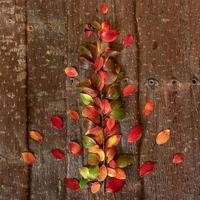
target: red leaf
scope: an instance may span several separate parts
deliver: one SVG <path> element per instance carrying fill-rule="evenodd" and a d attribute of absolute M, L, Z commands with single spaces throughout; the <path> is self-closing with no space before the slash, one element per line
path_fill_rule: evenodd
<path fill-rule="evenodd" d="M 146 104 L 144 110 L 144 114 L 145 116 L 149 116 L 152 112 L 154 108 L 155 104 L 153 100 L 149 100 Z"/>
<path fill-rule="evenodd" d="M 104 58 L 102 57 L 97 57 L 95 61 L 95 62 L 94 66 L 96 71 L 98 71 L 103 67 L 104 63 Z"/>
<path fill-rule="evenodd" d="M 77 120 L 76 121 L 80 119 L 80 117 L 78 113 L 79 112 L 77 112 L 73 110 L 69 110 L 68 112 L 70 116 L 73 120 Z"/>
<path fill-rule="evenodd" d="M 147 162 L 146 162 L 139 168 L 139 172 L 140 176 L 148 175 L 149 174 L 153 171 L 155 164 L 155 162 L 149 161 Z"/>
<path fill-rule="evenodd" d="M 100 32 L 100 39 L 105 42 L 112 42 L 117 39 L 118 35 L 119 37 L 119 32 L 117 30 L 113 29 L 109 30 L 104 30 Z"/>
<path fill-rule="evenodd" d="M 123 95 L 123 96 L 127 96 L 135 92 L 136 89 L 135 88 L 133 85 L 126 85 L 128 86 L 124 87 L 122 91 Z"/>
<path fill-rule="evenodd" d="M 113 160 L 112 160 L 108 163 L 109 167 L 110 167 L 114 169 L 117 167 L 117 163 Z"/>
<path fill-rule="evenodd" d="M 63 121 L 60 117 L 56 115 L 52 115 L 50 118 L 52 124 L 54 128 L 59 129 L 63 128 Z"/>
<path fill-rule="evenodd" d="M 69 77 L 74 77 L 78 76 L 78 73 L 74 67 L 66 67 L 65 70 L 66 75 Z"/>
<path fill-rule="evenodd" d="M 81 146 L 76 142 L 70 141 L 69 144 L 69 148 L 70 152 L 71 152 L 76 155 L 81 155 L 83 152 Z"/>
<path fill-rule="evenodd" d="M 63 152 L 61 150 L 57 149 L 52 149 L 51 152 L 55 158 L 59 160 L 63 158 L 65 156 Z"/>
<path fill-rule="evenodd" d="M 110 192 L 112 193 L 117 192 L 121 190 L 125 184 L 125 180 L 119 179 L 112 177 L 113 178 L 109 178 L 107 181 L 106 186 L 106 192 Z"/>
<path fill-rule="evenodd" d="M 96 90 L 89 88 L 83 88 L 83 92 L 93 97 L 95 97 L 99 94 L 98 93 Z"/>
<path fill-rule="evenodd" d="M 66 185 L 66 188 L 73 190 L 78 190 L 80 188 L 79 183 L 79 181 L 77 179 L 73 178 L 65 178 L 64 181 Z"/>
<path fill-rule="evenodd" d="M 83 116 L 86 117 L 95 123 L 99 123 L 100 121 L 100 117 L 98 112 L 94 107 L 90 106 L 86 107 L 85 107 L 83 111 Z"/>
<path fill-rule="evenodd" d="M 109 30 L 110 26 L 110 23 L 108 21 L 104 21 L 103 23 L 102 21 L 101 28 L 103 30 Z"/>
<path fill-rule="evenodd" d="M 101 102 L 100 107 L 103 113 L 103 114 L 107 114 L 111 112 L 111 107 L 110 103 L 107 99 L 103 99 Z"/>
<path fill-rule="evenodd" d="M 100 8 L 102 13 L 105 14 L 108 12 L 108 7 L 107 3 L 103 2 L 105 3 L 102 3 Z"/>
<path fill-rule="evenodd" d="M 114 118 L 110 118 L 108 119 L 107 120 L 106 125 L 109 130 L 111 131 L 115 125 L 115 121 L 116 122 Z"/>
<path fill-rule="evenodd" d="M 129 142 L 134 142 L 139 140 L 142 136 L 142 127 L 139 125 L 134 126 L 129 132 L 128 141 Z"/>
<path fill-rule="evenodd" d="M 128 34 L 123 40 L 123 44 L 126 48 L 127 47 L 132 44 L 133 44 L 134 39 L 132 35 L 130 34 Z"/>
<path fill-rule="evenodd" d="M 91 37 L 93 35 L 93 31 L 87 30 L 85 30 L 85 36 L 87 37 Z"/>
<path fill-rule="evenodd" d="M 106 136 L 110 136 L 116 134 L 120 129 L 120 125 L 117 123 L 115 123 L 115 125 L 110 131 L 107 126 L 104 130 L 104 132 Z"/>
<path fill-rule="evenodd" d="M 181 153 L 176 153 L 173 158 L 173 163 L 175 164 L 179 164 L 183 162 L 184 160 L 184 155 Z"/>

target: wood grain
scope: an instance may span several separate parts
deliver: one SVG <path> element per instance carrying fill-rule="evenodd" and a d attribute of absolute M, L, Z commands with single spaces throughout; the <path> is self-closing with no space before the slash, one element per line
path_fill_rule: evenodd
<path fill-rule="evenodd" d="M 154 100 L 156 104 L 155 110 L 150 117 L 143 117 L 143 120 L 146 124 L 146 129 L 141 148 L 141 164 L 145 161 L 152 160 L 157 162 L 155 172 L 151 175 L 144 178 L 144 186 L 143 199 L 188 199 L 199 199 L 199 188 L 196 183 L 200 176 L 199 169 L 199 162 L 193 161 L 200 157 L 196 154 L 199 150 L 199 141 L 198 130 L 200 125 L 199 120 L 200 115 L 199 108 L 199 97 L 200 92 L 199 83 L 199 58 L 198 54 L 200 50 L 196 38 L 199 33 L 199 15 L 198 11 L 200 4 L 198 1 L 164 1 L 160 2 L 152 1 L 140 1 L 137 5 L 137 16 L 139 29 L 140 41 L 140 88 L 141 112 L 143 112 L 143 108 L 146 101 L 150 99 Z M 155 144 L 155 137 L 162 129 L 171 128 L 171 137 L 168 143 L 159 146 Z M 185 154 L 185 163 L 175 166 L 172 162 L 173 155 L 178 152 Z"/>
<path fill-rule="evenodd" d="M 1 65 L 0 72 L 0 107 L 1 105 L 0 114 L 0 156 L 0 199 L 3 200 L 8 199 L 12 200 L 17 199 L 27 199 L 28 195 L 28 171 L 23 162 L 20 154 L 27 149 L 26 133 L 27 129 L 26 124 L 27 120 L 26 103 L 26 56 L 26 29 L 25 22 L 26 24 L 25 11 L 25 3 L 23 0 L 14 2 L 10 0 L 2 0 L 0 3 L 0 14 L 1 18 L 0 23 L 0 61 Z"/>
<path fill-rule="evenodd" d="M 84 0 L 36 0 L 1 0 L 0 5 L 0 45 L 0 59 L 2 66 L 0 70 L 0 101 L 1 105 L 0 116 L 0 199 L 26 200 L 30 199 L 35 200 L 92 200 L 114 200 L 118 199 L 131 200 L 143 199 L 148 200 L 195 200 L 200 199 L 199 183 L 200 177 L 200 164 L 199 160 L 200 140 L 198 131 L 200 127 L 200 60 L 199 56 L 200 50 L 199 36 L 200 30 L 200 2 L 187 0 L 164 1 L 148 0 L 107 0 L 109 11 L 105 16 L 101 14 L 99 8 L 102 1 L 94 0 L 88 1 Z M 119 44 L 126 34 L 134 34 L 135 44 L 123 50 L 118 60 L 128 76 L 121 86 L 131 83 L 135 85 L 137 92 L 124 99 L 127 114 L 125 119 L 121 122 L 121 131 L 124 136 L 120 147 L 121 151 L 133 153 L 134 157 L 134 165 L 126 170 L 128 177 L 126 186 L 121 192 L 114 194 L 107 194 L 102 191 L 94 196 L 88 188 L 75 192 L 66 189 L 63 180 L 67 177 L 79 177 L 78 168 L 86 163 L 85 158 L 74 156 L 68 152 L 67 145 L 70 140 L 81 140 L 81 135 L 85 132 L 81 122 L 72 121 L 66 113 L 70 109 L 80 111 L 82 107 L 76 86 L 78 80 L 67 78 L 64 74 L 64 68 L 69 65 L 75 65 L 79 73 L 79 80 L 87 78 L 87 71 L 79 66 L 78 55 L 78 48 L 81 43 L 88 40 L 84 37 L 84 23 L 92 20 L 109 20 L 114 28 L 120 30 Z M 136 124 L 142 124 L 145 130 L 142 140 L 133 144 L 126 143 L 129 129 Z M 140 179 L 136 171 L 140 165 L 149 160 L 156 161 L 156 168 L 152 174 Z M 37 161 L 31 168 L 31 172 L 24 164 L 21 158 L 21 152 L 29 149 L 35 153 Z M 157 134 L 162 130 L 167 128 L 171 128 L 171 138 L 165 145 L 156 145 L 155 140 Z M 59 115 L 64 121 L 64 129 L 58 131 L 52 127 L 49 118 L 53 114 Z M 39 130 L 44 136 L 43 143 L 37 143 L 27 137 L 27 130 Z M 144 117 L 143 112 L 145 102 L 150 99 L 154 99 L 156 105 L 153 113 L 148 117 Z M 185 157 L 185 162 L 176 166 L 172 163 L 173 155 L 178 152 L 183 153 Z M 66 154 L 65 158 L 59 161 L 54 158 L 50 151 L 54 148 L 59 148 Z"/>

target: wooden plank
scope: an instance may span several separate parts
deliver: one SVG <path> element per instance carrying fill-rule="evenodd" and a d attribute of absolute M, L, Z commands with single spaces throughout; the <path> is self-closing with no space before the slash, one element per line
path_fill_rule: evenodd
<path fill-rule="evenodd" d="M 28 185 L 28 170 L 21 158 L 21 152 L 27 150 L 27 144 L 26 133 L 27 129 L 26 124 L 27 119 L 26 106 L 26 38 L 25 31 L 26 33 L 25 0 L 19 0 L 15 1 L 11 0 L 2 0 L 0 3 L 0 59 L 1 66 L 0 71 L 0 103 L 1 107 L 0 112 L 0 175 L 0 199 L 4 200 L 5 199 L 16 200 L 27 199 L 29 194 Z"/>
<path fill-rule="evenodd" d="M 70 139 L 80 139 L 83 131 L 80 124 L 69 119 L 66 115 L 66 110 L 73 108 L 80 111 L 81 106 L 78 99 L 78 92 L 75 86 L 77 81 L 72 82 L 64 77 L 63 70 L 66 65 L 78 65 L 78 53 L 77 51 L 79 44 L 85 40 L 83 33 L 84 23 L 94 19 L 109 19 L 113 26 L 123 31 L 121 35 L 120 42 L 126 33 L 135 33 L 135 28 L 136 24 L 135 17 L 135 5 L 129 1 L 108 1 L 109 7 L 109 14 L 103 18 L 98 10 L 100 5 L 100 1 L 67 1 L 63 0 L 55 1 L 34 1 L 32 0 L 28 2 L 28 49 L 29 91 L 29 129 L 36 129 L 42 132 L 45 136 L 45 141 L 39 145 L 30 141 L 30 147 L 36 154 L 38 159 L 37 164 L 33 166 L 31 176 L 31 199 L 46 199 L 50 200 L 61 199 L 116 199 L 120 198 L 127 199 L 137 199 L 140 194 L 140 182 L 138 182 L 138 176 L 134 173 L 132 168 L 128 169 L 128 183 L 126 188 L 120 193 L 115 195 L 109 194 L 102 194 L 92 195 L 88 189 L 75 192 L 66 190 L 62 180 L 66 177 L 79 177 L 78 168 L 86 162 L 80 157 L 75 157 L 69 153 L 63 161 L 56 161 L 52 157 L 50 153 L 51 148 L 57 147 L 66 152 L 66 145 Z M 135 46 L 125 49 L 120 61 L 124 66 L 124 68 L 129 75 L 130 81 L 137 85 L 137 51 Z M 126 99 L 127 111 L 131 110 L 122 124 L 122 130 L 125 135 L 132 125 L 138 123 L 138 107 L 134 105 L 138 98 L 136 94 Z M 52 129 L 47 119 L 52 113 L 56 113 L 62 116 L 65 121 L 65 127 L 63 131 L 57 131 Z M 137 147 L 133 145 L 127 145 L 126 138 L 126 135 L 122 143 L 122 150 L 135 153 L 135 159 L 134 172 L 138 166 L 137 162 L 138 156 Z M 86 77 L 86 73 L 84 69 L 79 69 L 80 77 L 81 80 Z M 124 23 L 124 15 L 130 24 L 128 25 Z M 59 180 L 61 180 L 61 184 L 58 188 Z"/>
<path fill-rule="evenodd" d="M 194 199 L 199 199 L 199 187 L 197 186 L 200 179 L 199 162 L 200 138 L 198 132 L 200 125 L 199 120 L 200 116 L 199 103 L 200 96 L 199 79 L 200 72 L 199 67 L 199 58 L 200 44 L 198 39 L 200 31 L 199 21 L 200 17 L 199 11 L 200 5 L 200 1 L 137 1 L 137 12 L 138 28 L 140 43 L 140 96 L 141 103 L 140 110 L 142 113 L 145 102 L 149 99 L 155 100 L 156 105 L 155 110 L 150 117 L 143 117 L 143 121 L 146 126 L 146 131 L 141 146 L 141 164 L 145 161 L 152 160 L 157 162 L 155 172 L 151 175 L 144 177 L 143 181 L 144 187 L 143 199 L 160 199 L 158 200 L 181 199 L 185 200 Z M 171 128 L 171 137 L 168 143 L 161 146 L 155 145 L 155 138 L 158 132 L 166 128 Z M 173 155 L 177 152 L 182 152 L 185 156 L 185 163 L 176 166 L 172 164 Z"/>

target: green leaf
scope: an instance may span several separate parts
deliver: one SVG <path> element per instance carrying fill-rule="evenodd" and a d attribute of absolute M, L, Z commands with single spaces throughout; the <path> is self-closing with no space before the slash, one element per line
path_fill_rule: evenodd
<path fill-rule="evenodd" d="M 82 56 L 86 56 L 90 58 L 92 58 L 92 54 L 89 48 L 88 48 L 84 45 L 80 45 L 79 50 L 79 54 Z"/>
<path fill-rule="evenodd" d="M 124 108 L 120 108 L 112 110 L 110 116 L 114 118 L 114 119 L 119 121 L 123 119 L 124 118 L 126 114 Z"/>
<path fill-rule="evenodd" d="M 89 170 L 89 179 L 94 180 L 96 179 L 99 173 L 99 166 L 94 166 L 96 167 L 90 167 Z"/>
<path fill-rule="evenodd" d="M 89 175 L 89 168 L 85 167 L 81 167 L 80 169 L 79 167 L 79 172 L 81 176 L 85 179 L 88 179 Z"/>
<path fill-rule="evenodd" d="M 83 178 L 81 178 L 80 182 L 79 180 L 79 185 L 81 189 L 87 186 L 88 180 Z"/>
<path fill-rule="evenodd" d="M 133 164 L 133 156 L 129 154 L 123 154 L 119 156 L 116 162 L 118 167 L 120 168 L 124 168 L 132 164 Z"/>
<path fill-rule="evenodd" d="M 120 96 L 121 92 L 119 87 L 115 85 L 112 85 L 108 87 L 107 92 L 106 94 L 107 98 L 114 100 L 118 99 Z"/>
<path fill-rule="evenodd" d="M 116 99 L 118 100 L 115 100 L 111 102 L 111 106 L 112 110 L 116 110 L 122 107 L 123 105 L 122 100 L 120 99 Z"/>
<path fill-rule="evenodd" d="M 92 146 L 96 145 L 95 139 L 94 141 L 92 138 L 85 135 L 84 134 L 83 139 L 82 143 L 83 141 L 83 146 L 86 148 L 92 147 Z"/>
<path fill-rule="evenodd" d="M 88 159 L 87 157 L 88 163 L 89 165 L 94 166 L 95 166 L 99 164 L 99 158 L 98 154 L 92 153 L 88 153 Z"/>
<path fill-rule="evenodd" d="M 88 105 L 92 103 L 93 102 L 93 98 L 89 95 L 88 94 L 80 93 L 80 97 L 82 102 L 86 105 Z"/>

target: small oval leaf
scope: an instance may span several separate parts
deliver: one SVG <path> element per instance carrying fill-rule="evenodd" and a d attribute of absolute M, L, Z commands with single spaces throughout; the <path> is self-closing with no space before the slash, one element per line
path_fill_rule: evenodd
<path fill-rule="evenodd" d="M 69 77 L 73 77 L 71 78 L 76 77 L 78 76 L 78 73 L 74 67 L 66 67 L 65 70 L 65 74 Z"/>
<path fill-rule="evenodd" d="M 164 144 L 169 140 L 170 136 L 170 130 L 168 129 L 166 129 L 162 131 L 157 135 L 156 139 L 156 143 L 159 145 Z"/>
<path fill-rule="evenodd" d="M 121 155 L 120 155 L 116 161 L 117 165 L 117 167 L 122 168 L 124 168 L 132 164 L 133 164 L 133 156 L 129 154 L 123 154 Z"/>
<path fill-rule="evenodd" d="M 25 163 L 29 164 L 33 164 L 36 160 L 36 159 L 33 153 L 31 152 L 30 152 L 26 151 L 28 152 L 23 152 L 22 155 L 22 157 Z"/>
<path fill-rule="evenodd" d="M 141 177 L 142 176 L 150 174 L 153 170 L 155 166 L 155 162 L 149 161 L 145 162 L 139 169 L 139 173 Z"/>

